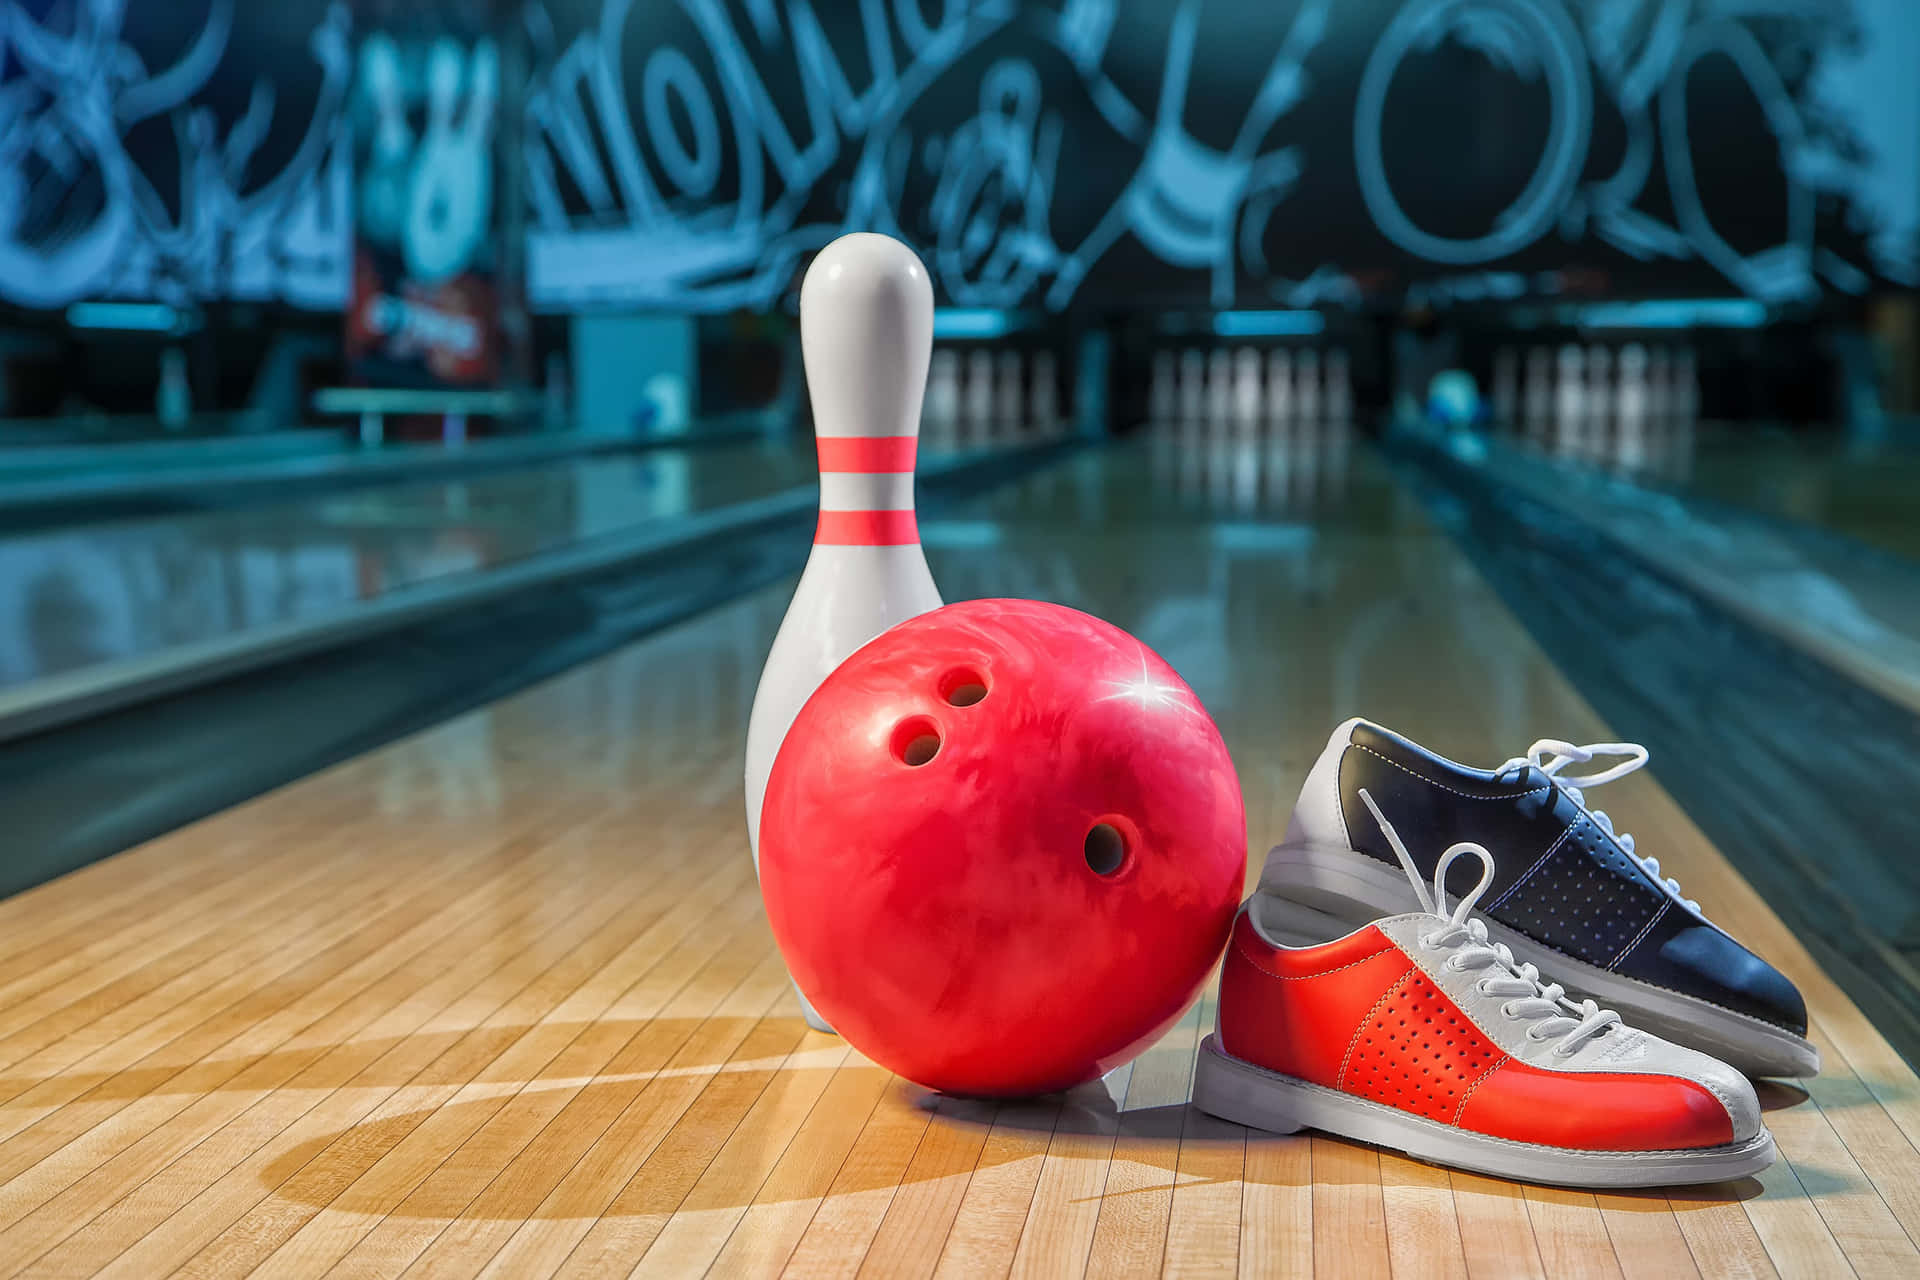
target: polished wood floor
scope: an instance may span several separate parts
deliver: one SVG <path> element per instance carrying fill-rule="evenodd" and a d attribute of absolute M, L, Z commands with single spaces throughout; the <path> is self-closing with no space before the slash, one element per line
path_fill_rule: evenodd
<path fill-rule="evenodd" d="M 1582 1195 L 1455 1174 L 1331 1138 L 1265 1135 L 1216 1122 L 1186 1106 L 1193 1055 L 1211 1001 L 1104 1085 L 1030 1104 L 990 1106 L 927 1096 L 799 1021 L 753 887 L 739 798 L 742 728 L 758 667 L 786 600 L 780 587 L 529 691 L 0 904 L 0 1273 L 29 1275 L 732 1276 L 1254 1275 L 1909 1276 L 1920 1274 L 1920 1091 L 1911 1072 L 1657 784 L 1658 769 L 1606 791 L 1603 805 L 1719 919 L 1783 966 L 1807 991 L 1827 1071 L 1807 1086 L 1763 1090 L 1784 1159 L 1761 1179 L 1671 1194 Z M 1155 467 L 1148 445 L 1083 455 L 927 527 L 930 557 L 948 595 L 1033 594 L 1094 609 L 1160 648 L 1216 711 L 1242 772 L 1255 866 L 1331 726 L 1349 712 L 1375 716 L 1459 757 L 1499 761 L 1545 733 L 1579 741 L 1632 736 L 1633 725 L 1602 725 L 1455 551 L 1363 449 L 1321 436 L 1218 474 Z"/>

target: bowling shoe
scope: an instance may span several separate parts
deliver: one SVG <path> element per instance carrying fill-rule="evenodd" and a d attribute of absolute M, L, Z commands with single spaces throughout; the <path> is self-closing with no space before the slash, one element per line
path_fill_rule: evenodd
<path fill-rule="evenodd" d="M 1472 910 L 1497 881 L 1494 858 L 1481 845 L 1462 841 L 1439 855 L 1431 889 L 1385 819 L 1374 814 L 1422 908 L 1349 931 L 1331 916 L 1258 890 L 1236 919 L 1222 971 L 1216 1030 L 1201 1045 L 1194 1086 L 1194 1105 L 1229 1121 L 1280 1133 L 1307 1127 L 1405 1152 L 1415 1158 L 1507 1178 L 1590 1188 L 1671 1185 L 1746 1177 L 1771 1165 L 1775 1152 L 1752 1085 L 1732 1066 L 1629 1026 L 1590 1000 L 1577 1003 L 1498 942 Z M 1480 883 L 1448 910 L 1445 874 L 1464 853 L 1481 861 Z M 1368 790 L 1357 799 L 1372 810 Z"/>
<path fill-rule="evenodd" d="M 1573 745 L 1548 739 L 1490 771 L 1449 761 L 1377 725 L 1356 718 L 1341 725 L 1309 773 L 1283 842 L 1269 852 L 1261 884 L 1275 893 L 1356 924 L 1408 909 L 1414 900 L 1388 846 L 1357 800 L 1362 787 L 1374 796 L 1385 814 L 1423 848 L 1422 874 L 1433 872 L 1432 851 L 1463 839 L 1500 850 L 1502 867 L 1481 906 L 1490 937 L 1576 991 L 1620 1010 L 1636 1025 L 1758 1075 L 1802 1077 L 1818 1073 L 1819 1053 L 1808 1040 L 1804 1000 L 1791 981 L 1706 918 L 1697 904 L 1598 809 L 1590 808 L 1584 792 L 1641 768 L 1648 752 L 1634 744 Z M 1573 777 L 1566 769 L 1597 757 L 1618 758 L 1610 767 Z"/>

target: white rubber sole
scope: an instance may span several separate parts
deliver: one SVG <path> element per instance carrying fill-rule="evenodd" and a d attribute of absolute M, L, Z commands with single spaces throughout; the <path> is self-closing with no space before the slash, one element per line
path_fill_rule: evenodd
<path fill-rule="evenodd" d="M 1820 1052 L 1802 1035 L 1701 999 L 1624 977 L 1547 948 L 1484 915 L 1490 939 L 1507 945 L 1519 961 L 1533 963 L 1547 979 L 1620 1012 L 1629 1024 L 1673 1042 L 1711 1055 L 1751 1076 L 1803 1078 L 1819 1074 Z M 1282 844 L 1270 851 L 1261 883 L 1287 899 L 1355 925 L 1421 908 L 1402 871 L 1349 849 Z"/>
<path fill-rule="evenodd" d="M 1200 1046 L 1193 1092 L 1193 1104 L 1212 1115 L 1246 1126 L 1283 1134 L 1308 1128 L 1398 1151 L 1420 1160 L 1514 1180 L 1589 1189 L 1666 1186 L 1724 1181 L 1754 1175 L 1773 1164 L 1776 1154 L 1773 1138 L 1764 1126 L 1756 1136 L 1740 1144 L 1693 1150 L 1626 1152 L 1587 1151 L 1518 1142 L 1469 1132 L 1361 1098 L 1266 1070 L 1223 1053 L 1210 1034 Z"/>

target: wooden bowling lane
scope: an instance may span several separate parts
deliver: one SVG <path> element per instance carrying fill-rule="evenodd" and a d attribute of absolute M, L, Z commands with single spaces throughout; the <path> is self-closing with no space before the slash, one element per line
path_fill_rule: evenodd
<path fill-rule="evenodd" d="M 1662 1195 L 1560 1192 L 1456 1174 L 1322 1136 L 1276 1137 L 1217 1122 L 1187 1106 L 1195 1045 L 1212 1019 L 1211 996 L 1154 1048 L 1104 1082 L 1055 1099 L 992 1105 L 926 1096 L 802 1024 L 764 924 L 747 856 L 739 787 L 745 714 L 788 587 L 754 595 L 559 678 L 0 904 L 0 1274 L 156 1276 L 1046 1275 L 1911 1275 L 1920 1273 L 1920 1082 L 1657 784 L 1655 769 L 1620 783 L 1605 807 L 1719 919 L 1781 965 L 1807 992 L 1827 1070 L 1806 1088 L 1765 1087 L 1783 1161 L 1759 1180 Z M 1633 725 L 1603 725 L 1367 447 L 1353 444 L 1338 484 L 1303 507 L 1290 484 L 1212 506 L 1156 479 L 1147 441 L 1082 454 L 927 523 L 929 557 L 947 595 L 1033 594 L 1093 609 L 1158 646 L 1217 712 L 1249 801 L 1250 876 L 1334 722 L 1366 713 L 1465 759 L 1502 760 L 1544 733 L 1585 741 L 1632 737 Z"/>

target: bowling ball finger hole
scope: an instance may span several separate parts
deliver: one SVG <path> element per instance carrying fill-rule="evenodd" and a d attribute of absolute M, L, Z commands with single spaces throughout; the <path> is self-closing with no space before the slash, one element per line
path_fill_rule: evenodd
<path fill-rule="evenodd" d="M 987 696 L 988 690 L 984 679 L 975 671 L 962 668 L 947 673 L 941 680 L 940 688 L 943 699 L 951 705 L 957 707 L 971 706 L 981 701 Z"/>
<path fill-rule="evenodd" d="M 1087 865 L 1098 875 L 1109 876 L 1118 872 L 1125 863 L 1128 852 L 1128 843 L 1124 834 L 1115 826 L 1102 821 L 1093 825 L 1084 839 L 1084 852 Z"/>
<path fill-rule="evenodd" d="M 903 722 L 896 727 L 892 739 L 892 750 L 895 757 L 908 766 L 917 767 L 930 762 L 938 753 L 941 743 L 938 727 L 930 719 L 914 718 Z"/>

